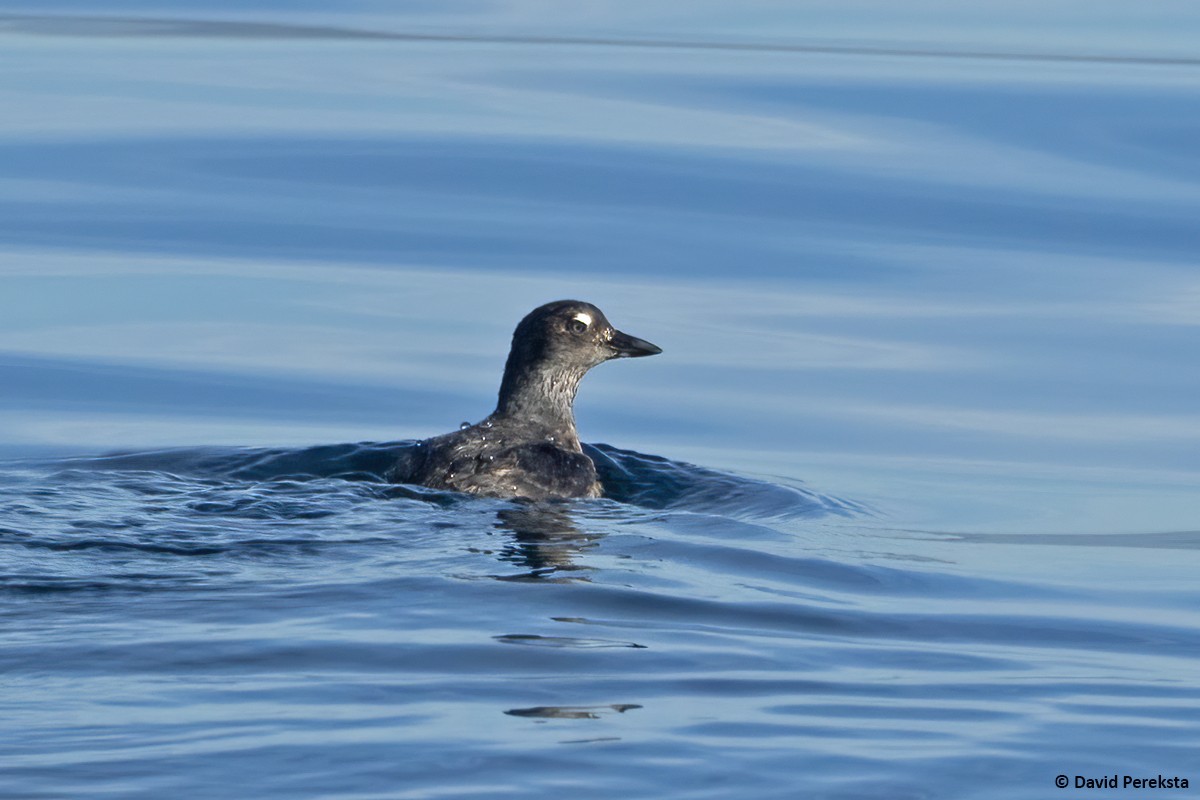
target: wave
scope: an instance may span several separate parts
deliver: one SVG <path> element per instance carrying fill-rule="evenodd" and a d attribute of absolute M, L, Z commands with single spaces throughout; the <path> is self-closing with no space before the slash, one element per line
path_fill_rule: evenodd
<path fill-rule="evenodd" d="M 65 459 L 45 464 L 58 469 L 149 472 L 177 476 L 244 482 L 300 482 L 337 480 L 396 486 L 391 494 L 437 502 L 446 500 L 452 493 L 388 482 L 388 474 L 405 474 L 405 466 L 417 451 L 415 441 L 377 443 L 371 442 L 322 445 L 302 448 L 225 448 L 199 447 L 110 454 L 94 457 Z M 586 444 L 583 449 L 594 460 L 606 499 L 648 510 L 688 511 L 751 519 L 810 518 L 830 515 L 848 517 L 870 514 L 863 505 L 803 488 L 779 484 L 602 444 Z"/>

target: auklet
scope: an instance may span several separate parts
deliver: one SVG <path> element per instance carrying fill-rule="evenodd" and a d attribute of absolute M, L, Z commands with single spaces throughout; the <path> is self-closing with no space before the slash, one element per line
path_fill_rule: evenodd
<path fill-rule="evenodd" d="M 393 473 L 392 480 L 492 497 L 522 497 L 536 500 L 601 496 L 601 486 L 592 460 L 582 451 L 573 412 L 573 402 L 581 379 L 589 369 L 612 358 L 649 356 L 663 352 L 658 346 L 616 330 L 596 306 L 573 299 L 547 303 L 525 316 L 515 329 L 495 411 L 481 422 L 419 443 L 406 470 Z"/>

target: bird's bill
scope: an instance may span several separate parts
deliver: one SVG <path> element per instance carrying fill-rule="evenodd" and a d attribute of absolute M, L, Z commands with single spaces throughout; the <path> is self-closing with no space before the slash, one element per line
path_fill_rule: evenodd
<path fill-rule="evenodd" d="M 620 331 L 614 331 L 614 335 L 608 343 L 616 352 L 616 357 L 638 357 L 654 355 L 661 353 L 662 349 L 651 343 L 624 333 Z"/>

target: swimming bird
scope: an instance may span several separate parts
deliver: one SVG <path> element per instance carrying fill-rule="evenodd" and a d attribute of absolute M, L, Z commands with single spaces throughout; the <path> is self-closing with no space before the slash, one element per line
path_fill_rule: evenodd
<path fill-rule="evenodd" d="M 572 406 L 581 379 L 594 366 L 613 358 L 649 356 L 663 352 L 659 347 L 615 329 L 596 305 L 575 300 L 563 300 L 545 304 L 526 315 L 516 327 L 502 379 L 496 409 L 481 422 L 420 442 L 412 453 L 412 461 L 392 471 L 391 480 L 485 496 L 541 499 L 601 496 L 602 491 L 593 462 L 581 449 Z"/>

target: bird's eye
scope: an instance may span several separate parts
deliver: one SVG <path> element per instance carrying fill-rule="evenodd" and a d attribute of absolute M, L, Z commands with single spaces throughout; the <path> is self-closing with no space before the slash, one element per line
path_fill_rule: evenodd
<path fill-rule="evenodd" d="M 577 319 L 574 319 L 568 322 L 568 329 L 575 334 L 584 334 L 587 330 L 587 324 L 582 321 Z"/>

